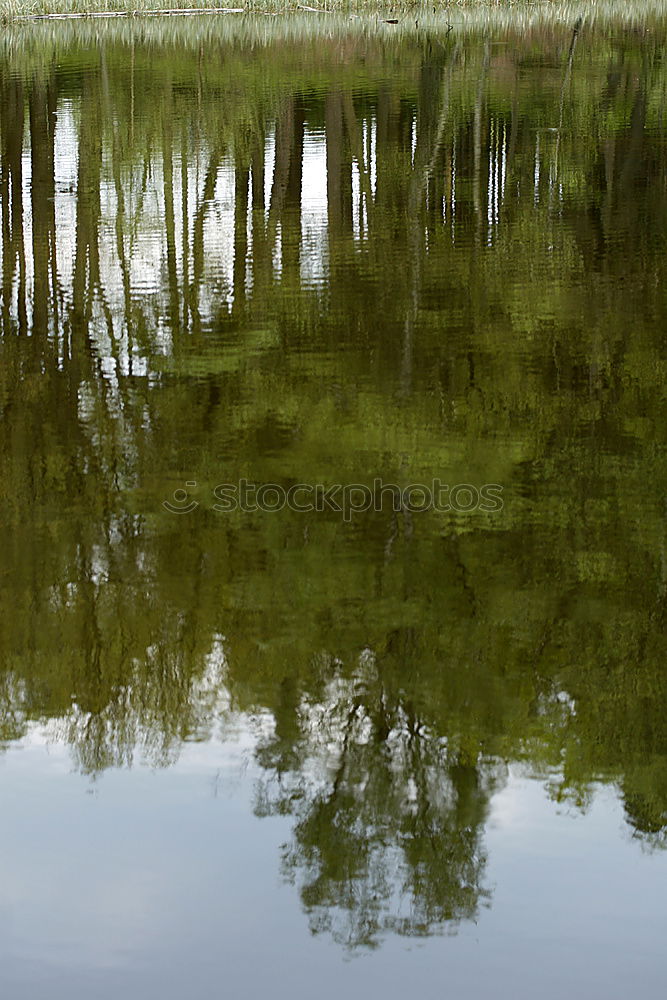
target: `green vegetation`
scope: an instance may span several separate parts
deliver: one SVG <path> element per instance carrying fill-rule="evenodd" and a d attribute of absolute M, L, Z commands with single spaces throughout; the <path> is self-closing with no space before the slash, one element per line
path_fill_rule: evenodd
<path fill-rule="evenodd" d="M 3 546 L 0 552 L 0 739 L 18 740 L 37 723 L 70 742 L 77 765 L 90 774 L 144 757 L 168 765 L 183 739 L 203 739 L 232 727 L 238 712 L 262 720 L 256 754 L 267 778 L 257 792 L 257 812 L 294 815 L 293 837 L 283 859 L 317 930 L 326 929 L 348 945 L 374 945 L 386 931 L 418 935 L 472 916 L 486 898 L 482 833 L 490 796 L 517 759 L 545 779 L 554 795 L 584 806 L 599 781 L 617 786 L 633 836 L 664 845 L 667 803 L 667 732 L 664 382 L 667 365 L 665 22 L 652 19 L 649 33 L 619 23 L 500 25 L 492 35 L 482 21 L 451 33 L 445 23 L 392 35 L 338 20 L 302 36 L 295 24 L 274 29 L 224 20 L 193 25 L 116 24 L 100 49 L 92 25 L 16 27 L 0 43 L 2 270 L 0 381 Z M 504 486 L 503 512 L 442 515 L 385 509 L 343 521 L 332 513 L 221 514 L 213 509 L 213 488 L 245 476 L 259 483 L 494 482 Z M 326 161 L 325 226 L 309 223 L 307 168 L 316 140 Z M 188 480 L 201 507 L 188 516 L 167 513 L 161 503 Z M 412 901 L 400 919 L 396 892 Z"/>
<path fill-rule="evenodd" d="M 456 0 L 452 2 L 417 0 L 319 0 L 301 4 L 293 0 L 246 0 L 226 6 L 207 1 L 179 0 L 165 4 L 163 0 L 0 0 L 0 20 L 7 22 L 48 17 L 81 16 L 101 13 L 138 15 L 154 13 L 172 14 L 178 11 L 228 12 L 225 16 L 242 11 L 248 15 L 318 13 L 327 15 L 350 14 L 396 18 L 402 27 L 412 27 L 416 16 L 421 24 L 432 24 L 435 19 L 445 16 L 456 24 L 486 21 L 497 26 L 504 18 L 513 23 L 531 24 L 538 20 L 574 19 L 583 14 L 591 18 L 640 22 L 648 15 L 661 12 L 664 0 L 565 0 Z"/>
<path fill-rule="evenodd" d="M 394 4 L 375 0 L 369 3 L 365 0 L 316 0 L 311 4 L 300 4 L 292 0 L 248 0 L 241 3 L 224 6 L 202 0 L 198 4 L 188 0 L 177 0 L 173 5 L 154 0 L 76 0 L 0 0 L 0 18 L 7 21 L 54 16 L 63 17 L 69 15 L 75 18 L 95 13 L 140 15 L 153 13 L 171 15 L 179 11 L 197 11 L 230 15 L 236 13 L 260 14 L 265 13 L 276 14 L 297 13 L 301 11 L 328 13 L 391 11 L 406 18 L 415 11 L 436 12 L 433 4 L 424 4 L 419 0 Z M 479 6 L 484 0 L 466 0 L 459 6 Z"/>
<path fill-rule="evenodd" d="M 453 5 L 426 3 L 421 0 L 393 3 L 388 0 L 326 0 L 316 0 L 309 4 L 300 4 L 293 0 L 245 0 L 241 3 L 224 6 L 202 0 L 198 3 L 187 0 L 176 0 L 173 5 L 155 0 L 68 0 L 3 0 L 0 4 L 0 15 L 7 20 L 54 15 L 77 15 L 100 12 L 124 12 L 139 14 L 157 11 L 168 13 L 179 10 L 226 11 L 237 11 L 242 8 L 247 13 L 278 12 L 283 13 L 301 11 L 331 13 L 390 11 L 405 17 L 416 11 L 435 13 L 437 8 L 447 9 Z M 483 0 L 462 0 L 455 6 L 462 8 L 498 7 L 498 3 L 493 3 Z M 508 0 L 504 0 L 506 6 L 522 6 Z M 551 6 L 550 0 L 542 0 L 545 5 Z"/>

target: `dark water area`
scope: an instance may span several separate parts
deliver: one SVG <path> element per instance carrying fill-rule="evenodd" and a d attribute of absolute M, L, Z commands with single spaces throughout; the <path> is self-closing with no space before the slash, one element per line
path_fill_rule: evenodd
<path fill-rule="evenodd" d="M 667 855 L 667 464 L 665 407 L 667 362 L 667 17 L 473 21 L 452 30 L 446 19 L 395 31 L 361 20 L 217 22 L 12 30 L 0 42 L 0 971 L 3 997 L 109 998 L 406 996 L 488 998 L 661 996 L 664 989 Z"/>

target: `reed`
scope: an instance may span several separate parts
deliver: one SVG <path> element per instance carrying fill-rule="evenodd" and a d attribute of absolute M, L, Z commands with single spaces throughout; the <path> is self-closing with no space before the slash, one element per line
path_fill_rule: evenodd
<path fill-rule="evenodd" d="M 569 18 L 585 12 L 596 18 L 612 16 L 634 22 L 650 13 L 667 12 L 667 0 L 585 0 L 579 3 L 568 0 L 453 0 L 449 2 L 434 0 L 313 0 L 303 3 L 292 0 L 240 0 L 227 6 L 217 6 L 209 0 L 172 0 L 167 7 L 164 0 L 0 0 L 0 21 L 4 23 L 38 20 L 93 20 L 148 16 L 166 18 L 200 16 L 240 19 L 245 15 L 268 15 L 274 17 L 291 14 L 313 17 L 335 14 L 375 16 L 388 22 L 395 20 L 400 24 L 446 16 L 451 20 L 464 21 L 503 18 Z"/>

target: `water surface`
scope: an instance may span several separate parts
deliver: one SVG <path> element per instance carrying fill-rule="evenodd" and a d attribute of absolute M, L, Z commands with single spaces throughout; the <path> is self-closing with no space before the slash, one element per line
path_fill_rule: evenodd
<path fill-rule="evenodd" d="M 392 26 L 344 19 L 68 26 L 9 31 L 0 46 L 0 427 L 2 540 L 0 551 L 0 979 L 13 999 L 50 995 L 141 998 L 376 995 L 526 998 L 659 996 L 665 984 L 667 786 L 665 336 L 667 325 L 667 122 L 665 118 L 667 19 L 625 13 L 624 18 L 502 18 Z M 275 490 L 242 510 L 224 500 L 241 481 Z M 354 483 L 364 503 L 304 505 L 303 501 Z M 440 509 L 424 509 L 410 486 L 449 487 Z"/>

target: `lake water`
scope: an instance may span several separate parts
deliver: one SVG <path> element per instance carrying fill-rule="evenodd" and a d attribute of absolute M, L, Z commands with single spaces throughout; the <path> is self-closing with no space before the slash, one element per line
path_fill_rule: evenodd
<path fill-rule="evenodd" d="M 9 1000 L 83 997 L 100 1000 L 406 997 L 621 1000 L 664 995 L 667 916 L 667 335 L 667 11 L 619 4 L 599 13 L 578 8 L 403 17 L 401 23 L 323 15 L 30 25 L 5 30 L 0 45 L 0 803 L 0 986 Z"/>

